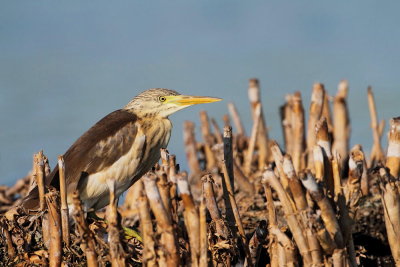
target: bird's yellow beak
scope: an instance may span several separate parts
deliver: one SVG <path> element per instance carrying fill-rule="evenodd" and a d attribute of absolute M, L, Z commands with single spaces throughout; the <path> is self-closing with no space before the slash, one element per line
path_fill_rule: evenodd
<path fill-rule="evenodd" d="M 223 100 L 220 98 L 209 97 L 203 96 L 195 96 L 183 95 L 180 95 L 176 96 L 167 96 L 167 102 L 176 104 L 180 106 L 188 106 L 197 104 L 201 104 L 208 103 L 217 102 Z"/>

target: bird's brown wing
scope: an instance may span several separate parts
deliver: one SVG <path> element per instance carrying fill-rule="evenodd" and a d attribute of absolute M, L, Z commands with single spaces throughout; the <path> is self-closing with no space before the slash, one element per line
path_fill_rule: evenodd
<path fill-rule="evenodd" d="M 64 155 L 66 183 L 69 190 L 76 190 L 79 182 L 82 177 L 95 173 L 106 167 L 110 166 L 130 149 L 136 137 L 138 129 L 135 123 L 137 122 L 137 116 L 125 110 L 118 110 L 109 114 L 94 125 L 78 139 L 75 142 L 67 151 Z M 24 200 L 22 206 L 26 209 L 35 209 L 38 205 L 38 191 L 35 187 Z M 57 188 L 59 187 L 58 165 L 56 166 L 49 176 L 46 177 L 46 185 L 51 185 Z"/>

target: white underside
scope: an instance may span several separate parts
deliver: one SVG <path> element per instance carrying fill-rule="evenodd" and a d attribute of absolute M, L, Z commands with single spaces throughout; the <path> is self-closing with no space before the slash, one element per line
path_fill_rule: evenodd
<path fill-rule="evenodd" d="M 118 197 L 130 187 L 133 179 L 135 179 L 141 172 L 143 175 L 143 170 L 148 171 L 159 159 L 159 153 L 156 152 L 168 144 L 170 135 L 170 131 L 166 129 L 168 133 L 164 139 L 160 143 L 159 147 L 154 148 L 153 152 L 149 152 L 155 156 L 149 158 L 147 155 L 141 155 L 144 153 L 137 153 L 137 151 L 142 151 L 146 141 L 147 141 L 145 136 L 139 126 L 137 136 L 137 137 L 129 151 L 110 166 L 100 172 L 95 173 L 88 176 L 85 188 L 80 190 L 80 197 L 84 207 L 85 211 L 89 211 L 92 209 L 97 210 L 108 205 L 109 203 L 109 189 L 107 183 L 107 179 L 114 179 L 116 188 L 116 197 Z M 142 156 L 147 159 L 144 163 Z"/>

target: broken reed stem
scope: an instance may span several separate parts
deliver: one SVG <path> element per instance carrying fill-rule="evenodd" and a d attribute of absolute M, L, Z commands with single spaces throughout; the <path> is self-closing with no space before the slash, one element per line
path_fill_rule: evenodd
<path fill-rule="evenodd" d="M 243 170 L 246 175 L 249 175 L 251 172 L 252 163 L 258 134 L 260 127 L 261 117 L 261 106 L 257 105 L 254 109 L 253 125 L 249 142 L 248 148 L 244 159 Z"/>
<path fill-rule="evenodd" d="M 110 249 L 111 263 L 112 267 L 124 266 L 126 265 L 125 258 L 125 253 L 121 243 L 120 236 L 120 225 L 118 217 L 117 204 L 118 200 L 115 195 L 116 186 L 114 178 L 107 180 L 107 185 L 109 189 L 109 197 L 110 201 L 108 206 L 106 215 L 108 223 L 108 228 L 107 226 L 108 234 L 108 241 Z"/>
<path fill-rule="evenodd" d="M 270 146 L 271 153 L 278 170 L 279 174 L 280 181 L 284 189 L 288 192 L 290 191 L 288 178 L 287 178 L 285 173 L 283 169 L 283 156 L 282 152 L 279 147 L 275 140 L 272 140 Z"/>
<path fill-rule="evenodd" d="M 233 120 L 233 122 L 236 128 L 237 133 L 242 136 L 246 136 L 245 130 L 244 128 L 238 112 L 234 103 L 228 103 L 228 110 Z"/>
<path fill-rule="evenodd" d="M 333 127 L 331 111 L 330 106 L 330 101 L 329 99 L 330 97 L 326 91 L 325 90 L 324 99 L 323 109 L 321 115 L 321 116 L 326 118 L 327 122 L 329 135 L 332 136 L 333 132 Z"/>
<path fill-rule="evenodd" d="M 170 192 L 170 184 L 168 181 L 166 172 L 160 171 L 156 173 L 158 178 L 156 183 L 162 200 L 163 204 L 168 216 L 172 215 L 171 211 L 172 211 L 171 197 Z"/>
<path fill-rule="evenodd" d="M 339 211 L 339 218 L 340 224 L 343 234 L 344 242 L 348 249 L 350 263 L 352 267 L 357 267 L 356 256 L 354 249 L 354 244 L 352 236 L 353 221 L 350 216 L 346 203 L 345 195 L 344 194 L 341 183 L 339 160 L 338 159 L 339 155 L 336 153 L 333 157 L 332 162 L 331 160 L 332 165 L 332 169 L 335 187 L 334 192 L 334 199 Z"/>
<path fill-rule="evenodd" d="M 292 126 L 291 124 L 292 122 L 291 117 L 292 119 L 292 112 L 291 107 L 292 95 L 288 93 L 285 97 L 286 101 L 285 104 L 280 107 L 281 126 L 282 128 L 283 135 L 286 153 L 291 154 L 292 154 L 293 150 Z"/>
<path fill-rule="evenodd" d="M 368 103 L 370 114 L 371 122 L 371 126 L 373 137 L 373 142 L 374 142 L 371 150 L 370 157 L 369 166 L 372 167 L 375 163 L 384 161 L 384 155 L 381 143 L 381 136 L 379 132 L 379 128 L 377 112 L 373 93 L 372 88 L 370 85 L 367 90 L 368 98 Z"/>
<path fill-rule="evenodd" d="M 363 172 L 364 154 L 361 149 L 360 145 L 355 145 L 352 149 L 350 153 L 348 164 L 349 164 L 349 170 L 347 184 L 347 193 L 346 195 L 347 205 L 351 213 L 353 220 L 358 207 L 359 201 L 362 195 L 361 188 L 361 180 Z"/>
<path fill-rule="evenodd" d="M 285 174 L 288 179 L 288 182 L 291 193 L 292 193 L 294 202 L 298 211 L 306 210 L 308 206 L 304 190 L 294 168 L 290 155 L 285 155 L 283 159 L 283 170 Z"/>
<path fill-rule="evenodd" d="M 200 223 L 199 214 L 190 191 L 186 173 L 180 173 L 177 177 L 177 183 L 180 194 L 183 203 L 184 209 L 183 213 L 184 217 L 184 221 L 187 231 L 189 238 L 190 249 L 191 255 L 191 266 L 199 266 L 200 254 Z"/>
<path fill-rule="evenodd" d="M 161 164 L 162 162 L 161 166 L 163 171 L 168 174 L 169 172 L 169 153 L 167 149 L 165 148 L 161 148 L 160 150 Z"/>
<path fill-rule="evenodd" d="M 301 93 L 296 91 L 292 98 L 292 103 L 291 108 L 292 110 L 291 115 L 292 115 L 291 119 L 292 123 L 291 122 L 292 128 L 292 135 L 293 136 L 289 137 L 294 139 L 292 150 L 291 152 L 293 164 L 296 172 L 299 172 L 305 165 L 304 161 L 305 137 L 304 111 L 304 109 L 302 104 Z"/>
<path fill-rule="evenodd" d="M 14 259 L 15 255 L 16 255 L 16 251 L 13 245 L 12 238 L 12 237 L 9 231 L 7 221 L 5 217 L 1 218 L 0 219 L 0 228 L 1 232 L 5 239 L 7 246 L 7 254 L 9 258 L 10 259 Z"/>
<path fill-rule="evenodd" d="M 35 169 L 36 182 L 38 187 L 39 195 L 39 207 L 40 211 L 44 211 L 46 206 L 45 199 L 45 186 L 44 177 L 45 179 L 44 158 L 43 151 L 39 151 L 34 157 Z"/>
<path fill-rule="evenodd" d="M 326 118 L 323 117 L 317 122 L 315 132 L 316 130 L 316 144 L 322 148 L 323 152 L 324 160 L 323 165 L 324 163 L 324 168 L 323 179 L 326 184 L 327 189 L 328 193 L 328 197 L 333 196 L 334 192 L 334 186 L 333 181 L 331 161 L 332 157 L 332 152 L 331 143 L 329 137 L 328 128 Z"/>
<path fill-rule="evenodd" d="M 142 177 L 147 197 L 148 197 L 151 209 L 157 221 L 161 234 L 161 244 L 162 248 L 158 249 L 158 253 L 162 253 L 165 249 L 165 254 L 166 262 L 167 266 L 178 266 L 180 261 L 179 262 L 179 257 L 176 238 L 171 219 L 164 207 L 159 191 L 157 187 L 156 182 L 157 177 L 154 173 L 150 172 Z"/>
<path fill-rule="evenodd" d="M 247 266 L 253 266 L 247 240 L 245 234 L 244 228 L 242 223 L 236 201 L 234 196 L 234 192 L 231 184 L 228 170 L 224 160 L 222 167 L 224 179 L 226 186 L 227 191 L 229 195 L 230 202 L 234 216 L 235 221 L 238 228 L 238 230 L 245 252 L 247 262 Z"/>
<path fill-rule="evenodd" d="M 69 247 L 70 242 L 69 223 L 69 213 L 67 201 L 67 191 L 65 175 L 65 167 L 64 160 L 62 155 L 61 155 L 59 156 L 58 157 L 58 165 L 60 185 L 61 210 L 61 218 L 62 234 L 63 240 L 66 246 Z"/>
<path fill-rule="evenodd" d="M 391 251 L 396 264 L 396 266 L 400 266 L 400 241 L 399 243 L 400 235 L 400 197 L 399 188 L 396 184 L 397 181 L 393 180 L 393 179 L 386 169 L 382 167 L 379 171 L 380 179 L 380 190 L 381 198 L 383 206 L 386 230 Z"/>
<path fill-rule="evenodd" d="M 206 159 L 206 169 L 211 170 L 215 167 L 216 167 L 216 159 L 214 154 L 212 150 L 213 142 L 213 136 L 210 129 L 209 121 L 208 116 L 206 111 L 200 111 L 201 130 L 202 136 L 204 143 L 204 151 Z"/>
<path fill-rule="evenodd" d="M 222 219 L 221 214 L 216 201 L 213 186 L 214 182 L 212 176 L 208 174 L 202 177 L 202 184 L 203 198 L 205 199 L 205 203 L 208 210 L 210 214 L 211 218 L 214 222 L 215 223 L 216 231 L 217 236 L 223 238 L 225 241 L 228 237 L 228 233 L 226 229 L 225 228 L 224 222 Z"/>
<path fill-rule="evenodd" d="M 315 138 L 315 126 L 319 119 L 322 113 L 324 100 L 325 96 L 325 90 L 323 84 L 319 83 L 315 83 L 313 87 L 310 106 L 309 111 L 309 118 L 307 128 L 307 152 L 308 156 L 307 161 L 307 168 L 312 170 L 314 169 L 313 160 L 313 153 L 312 153 L 315 143 L 316 145 Z"/>
<path fill-rule="evenodd" d="M 308 171 L 307 174 L 302 177 L 302 182 L 305 188 L 306 188 L 313 199 L 319 207 L 321 211 L 321 217 L 327 230 L 329 233 L 332 239 L 336 243 L 335 247 L 339 248 L 343 248 L 344 242 L 340 227 L 338 222 L 336 218 L 336 214 L 330 202 L 323 192 L 319 187 L 315 179 L 310 171 Z"/>
<path fill-rule="evenodd" d="M 341 165 L 344 166 L 346 159 L 347 161 L 349 147 L 350 131 L 350 122 L 347 104 L 348 83 L 345 79 L 339 83 L 337 95 L 335 97 L 333 103 L 334 116 L 333 123 L 333 132 L 334 138 L 333 149 L 339 153 L 342 159 Z"/>
<path fill-rule="evenodd" d="M 44 196 L 46 201 L 48 212 L 48 222 L 50 238 L 49 251 L 49 266 L 52 267 L 61 266 L 62 256 L 62 231 L 60 214 L 59 209 L 59 197 L 57 192 L 51 191 Z"/>
<path fill-rule="evenodd" d="M 390 168 L 390 173 L 393 177 L 398 178 L 400 173 L 400 117 L 395 118 L 391 119 L 390 124 L 389 136 L 387 153 L 386 158 L 386 167 Z"/>
<path fill-rule="evenodd" d="M 200 233 L 200 252 L 199 267 L 207 267 L 208 265 L 208 245 L 207 232 L 206 211 L 206 206 L 204 197 L 203 197 L 199 207 L 199 213 Z"/>
<path fill-rule="evenodd" d="M 72 215 L 75 221 L 75 224 L 78 230 L 78 232 L 81 238 L 81 242 L 82 248 L 86 256 L 87 262 L 87 267 L 97 267 L 98 265 L 96 249 L 94 241 L 95 240 L 93 234 L 90 230 L 87 224 L 81 202 L 79 198 L 79 194 L 76 190 L 72 196 L 72 201 L 73 211 Z"/>
<path fill-rule="evenodd" d="M 143 251 L 142 262 L 144 266 L 152 267 L 153 266 L 158 266 L 156 254 L 155 249 L 155 245 L 153 227 L 151 218 L 150 209 L 149 203 L 143 187 L 143 183 L 140 179 L 137 183 L 141 189 L 139 199 L 138 197 L 139 214 L 141 231 L 141 235 L 143 240 Z"/>
<path fill-rule="evenodd" d="M 310 250 L 303 230 L 300 224 L 295 215 L 295 212 L 292 205 L 292 202 L 281 184 L 278 179 L 275 175 L 272 169 L 268 168 L 263 174 L 262 182 L 263 184 L 268 183 L 275 191 L 278 195 L 279 200 L 280 199 L 287 223 L 295 241 L 299 249 L 299 251 L 302 256 L 304 265 L 309 267 L 312 263 L 312 259 Z"/>
<path fill-rule="evenodd" d="M 183 136 L 184 142 L 185 147 L 186 157 L 188 161 L 188 165 L 191 173 L 193 174 L 197 174 L 201 171 L 200 166 L 197 155 L 197 150 L 195 136 L 195 126 L 193 122 L 189 121 L 185 121 L 184 124 Z"/>
<path fill-rule="evenodd" d="M 224 156 L 224 162 L 226 166 L 230 180 L 231 185 L 233 189 L 235 188 L 234 183 L 235 182 L 234 177 L 234 162 L 233 157 L 232 136 L 232 128 L 230 127 L 224 127 L 223 142 L 224 148 L 223 146 Z"/>
<path fill-rule="evenodd" d="M 257 144 L 259 153 L 258 162 L 258 169 L 262 169 L 266 166 L 269 154 L 268 139 L 268 133 L 262 109 L 262 105 L 260 96 L 260 92 L 259 81 L 256 79 L 250 79 L 249 81 L 248 96 L 250 101 L 252 112 L 253 121 L 255 122 L 258 118 L 257 112 L 257 106 L 261 107 L 260 108 L 260 112 L 259 119 L 260 121 L 257 138 Z"/>
<path fill-rule="evenodd" d="M 299 266 L 299 265 L 297 257 L 296 248 L 291 239 L 277 227 L 276 226 L 271 228 L 270 229 L 270 234 L 274 235 L 276 237 L 278 244 L 282 251 L 278 254 L 280 254 L 279 260 L 280 262 L 279 266 Z"/>

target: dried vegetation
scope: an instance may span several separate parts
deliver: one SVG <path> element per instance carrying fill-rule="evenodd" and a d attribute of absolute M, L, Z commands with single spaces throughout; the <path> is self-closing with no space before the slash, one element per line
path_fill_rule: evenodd
<path fill-rule="evenodd" d="M 251 78 L 248 91 L 252 114 L 253 126 L 248 136 L 234 104 L 228 104 L 229 116 L 225 115 L 223 131 L 205 111 L 200 113 L 201 134 L 196 135 L 194 122 L 184 122 L 184 140 L 189 172 L 180 171 L 175 156 L 162 149 L 160 163 L 129 189 L 123 204 L 118 207 L 115 195 L 115 183 L 112 179 L 108 183 L 111 194 L 109 206 L 94 218 L 84 213 L 77 192 L 72 200 L 73 212 L 68 214 L 65 187 L 63 158 L 59 157 L 60 181 L 61 189 L 44 188 L 43 179 L 50 170 L 47 158 L 40 152 L 34 156 L 33 172 L 10 187 L 0 186 L 0 231 L 0 265 L 28 266 L 33 265 L 68 266 L 230 266 L 234 265 L 257 266 L 400 266 L 400 182 L 400 117 L 390 120 L 387 151 L 382 150 L 381 139 L 385 123 L 378 121 L 372 90 L 368 87 L 368 94 L 373 140 L 372 150 L 368 158 L 360 145 L 349 148 L 350 124 L 347 100 L 348 85 L 345 80 L 340 83 L 336 96 L 330 98 L 321 83 L 314 85 L 307 119 L 300 92 L 289 94 L 281 108 L 281 118 L 284 142 L 281 146 L 269 138 L 267 122 L 264 117 L 258 80 Z M 18 209 L 13 209 L 36 182 L 40 189 L 40 210 L 34 214 L 26 214 Z M 236 131 L 232 133 L 231 120 Z"/>

